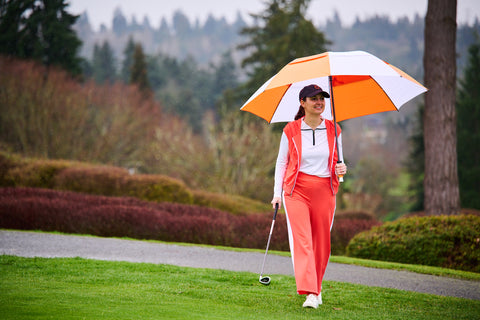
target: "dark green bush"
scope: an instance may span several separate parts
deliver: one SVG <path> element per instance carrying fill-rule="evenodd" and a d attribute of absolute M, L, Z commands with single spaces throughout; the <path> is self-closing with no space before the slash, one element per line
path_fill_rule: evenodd
<path fill-rule="evenodd" d="M 190 204 L 193 202 L 193 197 L 191 192 L 182 181 L 162 175 L 142 175 L 129 175 L 123 179 L 121 196 L 131 196 L 143 200 L 159 202 L 172 202 Z"/>
<path fill-rule="evenodd" d="M 75 165 L 73 162 L 58 160 L 29 160 L 23 166 L 18 166 L 9 170 L 6 176 L 8 180 L 12 181 L 14 186 L 45 188 L 55 188 L 55 178 L 58 173 L 65 169 Z"/>
<path fill-rule="evenodd" d="M 390 222 L 359 234 L 352 239 L 347 248 L 347 255 L 353 257 L 396 262 L 434 266 L 477 272 L 480 272 L 480 217 L 472 215 L 459 215 L 457 216 L 441 216 L 413 217 Z"/>
<path fill-rule="evenodd" d="M 237 214 L 245 213 L 260 212 L 266 212 L 271 210 L 271 205 L 267 204 L 254 200 L 239 196 L 214 193 L 200 190 L 192 190 L 193 198 L 193 203 L 197 205 L 205 206 L 210 207 L 214 207 L 221 210 L 226 211 Z"/>
<path fill-rule="evenodd" d="M 19 157 L 0 150 L 0 186 L 5 187 L 11 186 L 15 186 L 15 183 L 9 173 L 11 170 L 23 164 L 23 160 Z"/>
<path fill-rule="evenodd" d="M 64 170 L 55 177 L 54 189 L 79 192 L 98 195 L 113 196 L 119 196 L 124 194 L 121 189 L 122 185 L 122 180 L 129 177 L 128 171 L 119 167 L 105 166 L 76 166 Z"/>
<path fill-rule="evenodd" d="M 114 196 L 129 196 L 144 200 L 159 202 L 167 202 L 192 203 L 192 196 L 190 192 L 182 181 L 168 177 L 159 175 L 129 175 L 128 170 L 117 167 L 105 166 L 97 166 L 81 167 L 67 168 L 59 174 L 55 180 L 55 188 L 58 189 L 85 193 L 97 195 Z"/>

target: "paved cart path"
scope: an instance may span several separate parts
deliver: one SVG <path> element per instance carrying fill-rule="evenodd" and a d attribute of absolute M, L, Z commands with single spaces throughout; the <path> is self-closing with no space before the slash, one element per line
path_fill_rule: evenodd
<path fill-rule="evenodd" d="M 24 257 L 78 257 L 101 260 L 140 262 L 163 264 L 200 268 L 224 269 L 234 271 L 243 271 L 259 273 L 263 262 L 264 253 L 246 252 L 236 252 L 205 247 L 176 245 L 143 241 L 43 233 L 0 230 L 0 255 L 12 255 Z M 379 269 L 334 263 L 329 263 L 326 271 L 325 280 L 336 281 L 426 293 L 438 295 L 480 300 L 480 281 L 472 281 L 420 274 L 404 271 Z M 268 254 L 264 274 L 271 276 L 275 274 L 293 275 L 291 258 Z"/>

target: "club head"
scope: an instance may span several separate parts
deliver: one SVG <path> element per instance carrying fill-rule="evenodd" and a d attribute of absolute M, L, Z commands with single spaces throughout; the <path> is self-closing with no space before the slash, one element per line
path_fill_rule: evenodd
<path fill-rule="evenodd" d="M 269 285 L 271 280 L 270 277 L 267 276 L 263 277 L 262 276 L 259 278 L 259 282 L 264 285 Z"/>

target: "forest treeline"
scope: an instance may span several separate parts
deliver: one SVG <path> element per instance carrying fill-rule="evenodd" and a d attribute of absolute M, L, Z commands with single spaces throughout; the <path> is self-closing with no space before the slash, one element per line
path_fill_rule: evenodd
<path fill-rule="evenodd" d="M 231 91 L 238 90 L 238 85 L 248 79 L 249 68 L 242 67 L 241 63 L 252 51 L 239 49 L 249 38 L 240 32 L 255 23 L 248 25 L 244 18 L 239 14 L 234 22 L 230 23 L 223 17 L 216 18 L 210 14 L 202 25 L 198 20 L 192 21 L 179 9 L 167 20 L 164 16 L 155 28 L 145 16 L 140 24 L 135 17 L 129 18 L 118 8 L 113 14 L 113 18 L 110 26 L 102 25 L 99 30 L 93 30 L 87 13 L 83 13 L 74 25 L 74 29 L 83 43 L 80 52 L 84 59 L 84 74 L 103 82 L 106 76 L 111 82 L 119 80 L 128 83 L 131 57 L 134 43 L 140 44 L 147 56 L 149 80 L 156 97 L 162 104 L 165 110 L 183 116 L 196 131 L 202 127 L 198 120 L 206 110 L 215 110 L 222 106 L 235 109 L 254 92 L 252 88 L 237 95 L 235 100 L 220 100 L 222 94 L 227 88 Z M 387 16 L 375 16 L 362 20 L 358 18 L 351 26 L 344 25 L 337 13 L 332 17 L 327 17 L 322 25 L 316 26 L 317 30 L 325 36 L 325 50 L 334 51 L 365 50 L 393 64 L 421 81 L 423 76 L 424 17 L 416 15 L 412 20 L 406 17 L 393 21 Z M 468 47 L 475 42 L 476 36 L 480 31 L 480 22 L 476 21 L 473 25 L 459 25 L 457 31 L 457 74 L 461 78 L 468 59 Z M 407 117 L 416 117 L 415 107 L 405 108 Z M 385 124 L 386 118 L 378 114 L 375 121 Z M 259 25 L 263 22 L 258 18 L 254 20 Z M 269 78 L 270 74 L 263 76 L 265 80 Z M 403 119 L 396 119 L 393 121 L 406 121 Z M 417 99 L 412 105 L 419 104 Z M 414 121 L 410 121 L 410 129 Z"/>
<path fill-rule="evenodd" d="M 76 22 L 74 28 L 83 43 L 80 54 L 87 59 L 91 59 L 95 45 L 108 42 L 118 63 L 123 59 L 123 51 L 130 37 L 141 44 L 148 55 L 160 54 L 175 58 L 181 61 L 189 57 L 194 59 L 196 63 L 204 67 L 212 63 L 218 63 L 226 52 L 231 51 L 236 64 L 249 53 L 238 51 L 236 46 L 246 39 L 239 33 L 242 29 L 255 23 L 255 21 L 248 23 L 241 14 L 237 15 L 236 20 L 230 23 L 223 17 L 208 16 L 203 24 L 197 20 L 192 21 L 179 9 L 170 17 L 164 17 L 153 26 L 146 16 L 140 24 L 134 16 L 129 17 L 123 13 L 121 9 L 116 9 L 110 25 L 102 24 L 98 30 L 94 30 L 89 20 L 88 13 L 84 12 Z M 316 26 L 319 31 L 323 32 L 330 43 L 327 49 L 333 51 L 364 50 L 388 60 L 416 78 L 422 78 L 423 73 L 424 17 L 416 15 L 412 20 L 405 16 L 394 21 L 386 15 L 377 15 L 363 19 L 358 18 L 350 27 L 343 23 L 337 12 L 332 17 L 326 17 L 324 22 Z M 480 21 L 475 21 L 472 25 L 460 24 L 457 29 L 457 49 L 458 55 L 457 70 L 461 73 L 466 63 L 468 47 L 475 41 L 475 33 L 480 31 Z"/>

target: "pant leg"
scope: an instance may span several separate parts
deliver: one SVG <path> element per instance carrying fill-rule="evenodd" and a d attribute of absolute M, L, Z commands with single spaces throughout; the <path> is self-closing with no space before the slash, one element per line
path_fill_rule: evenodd
<path fill-rule="evenodd" d="M 290 248 L 292 259 L 297 290 L 299 294 L 315 293 L 319 292 L 317 282 L 317 275 L 315 263 L 315 256 L 313 248 L 312 235 L 310 221 L 310 211 L 306 199 L 304 199 L 296 193 L 292 196 L 284 196 L 284 206 L 287 218 Z"/>
<path fill-rule="evenodd" d="M 336 203 L 335 197 L 332 193 L 330 187 L 329 179 L 325 179 L 318 184 L 317 193 L 322 196 L 311 196 L 311 217 L 312 237 L 313 247 L 316 263 L 317 285 L 320 292 L 322 288 L 322 283 L 325 272 L 331 253 L 331 229 L 333 221 Z"/>
<path fill-rule="evenodd" d="M 313 293 L 317 294 L 321 292 L 321 285 L 330 254 L 330 230 L 332 222 L 335 205 L 335 197 L 332 193 L 330 187 L 330 180 L 327 178 L 321 178 L 300 173 L 294 191 L 292 195 L 284 195 L 284 205 L 287 216 L 290 246 L 297 288 L 297 293 L 302 294 Z"/>

